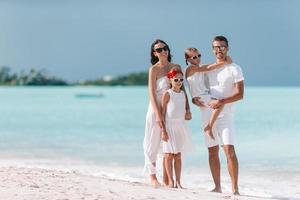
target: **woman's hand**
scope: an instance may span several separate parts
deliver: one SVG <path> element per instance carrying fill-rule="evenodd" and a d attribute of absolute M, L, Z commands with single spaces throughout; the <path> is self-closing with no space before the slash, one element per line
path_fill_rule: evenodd
<path fill-rule="evenodd" d="M 161 133 L 161 139 L 166 142 L 170 139 L 169 138 L 168 134 L 164 129 Z"/>
<path fill-rule="evenodd" d="M 164 121 L 161 115 L 156 115 L 156 121 L 158 124 L 161 130 L 162 128 L 163 130 L 164 125 L 163 127 L 164 123 Z"/>
<path fill-rule="evenodd" d="M 192 118 L 192 113 L 189 111 L 188 110 L 185 114 L 185 120 L 191 120 Z"/>

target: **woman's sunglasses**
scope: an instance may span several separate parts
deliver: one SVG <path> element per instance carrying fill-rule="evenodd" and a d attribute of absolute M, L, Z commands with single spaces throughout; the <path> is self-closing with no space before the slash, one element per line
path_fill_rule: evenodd
<path fill-rule="evenodd" d="M 196 60 L 194 59 L 201 58 L 201 54 L 199 54 L 196 56 L 191 57 L 191 59 Z"/>
<path fill-rule="evenodd" d="M 179 79 L 175 78 L 174 80 L 173 78 L 174 82 L 179 82 L 177 81 L 183 82 L 184 79 Z"/>
<path fill-rule="evenodd" d="M 154 51 L 158 53 L 161 53 L 164 49 L 164 51 L 168 51 L 169 50 L 167 46 L 163 46 L 165 47 L 155 49 Z"/>

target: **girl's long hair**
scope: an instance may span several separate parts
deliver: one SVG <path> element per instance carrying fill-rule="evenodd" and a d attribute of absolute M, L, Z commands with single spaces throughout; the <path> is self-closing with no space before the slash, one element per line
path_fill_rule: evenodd
<path fill-rule="evenodd" d="M 185 59 L 186 65 L 188 65 L 188 61 L 187 60 L 189 57 L 189 53 L 192 51 L 199 52 L 197 48 L 191 47 L 189 49 L 188 47 L 185 51 Z"/>

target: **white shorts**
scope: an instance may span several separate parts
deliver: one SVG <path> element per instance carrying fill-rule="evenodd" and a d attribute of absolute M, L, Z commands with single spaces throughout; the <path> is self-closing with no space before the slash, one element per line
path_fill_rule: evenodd
<path fill-rule="evenodd" d="M 228 112 L 228 110 L 225 104 L 225 106 L 223 110 L 220 114 L 215 123 L 212 130 L 215 140 L 211 139 L 208 135 L 203 132 L 205 136 L 205 143 L 208 148 L 220 145 L 234 145 L 234 117 L 232 112 Z M 209 122 L 212 113 L 212 109 L 208 108 L 201 108 L 201 118 L 202 130 L 206 127 Z M 210 100 L 211 102 L 209 95 L 204 95 L 206 96 L 201 96 L 202 100 L 206 105 Z"/>

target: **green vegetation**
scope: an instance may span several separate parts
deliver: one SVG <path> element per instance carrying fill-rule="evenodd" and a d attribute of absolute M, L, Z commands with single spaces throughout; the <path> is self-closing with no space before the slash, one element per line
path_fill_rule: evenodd
<path fill-rule="evenodd" d="M 9 67 L 3 66 L 5 67 L 0 67 L 0 85 L 15 86 L 33 86 L 62 85 L 68 85 L 66 81 L 57 78 L 52 76 L 47 75 L 45 71 L 41 70 L 40 71 L 33 69 L 32 69 L 27 73 L 23 71 L 19 74 L 15 73 L 11 73 L 11 69 Z"/>
<path fill-rule="evenodd" d="M 20 73 L 11 73 L 10 67 L 2 66 L 4 67 L 0 67 L 0 85 L 11 86 L 54 86 L 77 85 L 92 85 L 115 86 L 120 85 L 124 86 L 141 85 L 147 85 L 148 79 L 148 72 L 131 73 L 127 75 L 120 76 L 113 78 L 103 78 L 95 80 L 91 80 L 83 81 L 75 83 L 71 83 L 71 84 L 64 80 L 49 75 L 43 70 L 38 70 L 32 69 L 28 72 L 23 71 Z"/>
<path fill-rule="evenodd" d="M 85 81 L 80 83 L 80 85 L 98 85 L 113 86 L 120 85 L 124 86 L 141 85 L 147 85 L 148 81 L 148 72 L 140 72 L 138 73 L 133 73 L 123 76 L 119 76 L 110 80 L 105 80 L 104 78 L 97 80 Z"/>

